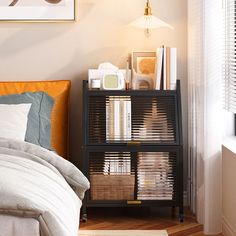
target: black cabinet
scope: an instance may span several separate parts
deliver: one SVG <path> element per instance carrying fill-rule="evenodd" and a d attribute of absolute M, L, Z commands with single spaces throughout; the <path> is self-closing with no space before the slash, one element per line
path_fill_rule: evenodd
<path fill-rule="evenodd" d="M 183 221 L 183 150 L 181 106 L 180 81 L 177 81 L 177 90 L 136 90 L 120 91 L 88 90 L 88 81 L 83 81 L 83 171 L 90 181 L 91 187 L 84 200 L 82 212 L 84 221 L 87 217 L 86 212 L 87 207 L 129 207 L 156 206 L 179 207 L 179 213 L 180 221 Z"/>

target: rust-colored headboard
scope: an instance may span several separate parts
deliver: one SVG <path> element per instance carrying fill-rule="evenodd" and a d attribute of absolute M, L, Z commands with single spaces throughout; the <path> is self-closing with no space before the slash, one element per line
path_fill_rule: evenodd
<path fill-rule="evenodd" d="M 25 92 L 30 92 L 43 91 L 47 93 L 54 98 L 55 102 L 51 117 L 52 121 L 51 126 L 52 124 L 52 129 L 51 136 L 52 146 L 57 152 L 61 156 L 68 159 L 68 141 L 69 137 L 68 133 L 69 127 L 69 121 L 68 117 L 69 111 L 69 100 L 70 88 L 71 82 L 67 80 L 61 81 L 33 81 L 27 82 L 29 81 L 19 82 L 0 82 L 0 95 L 19 94 Z"/>

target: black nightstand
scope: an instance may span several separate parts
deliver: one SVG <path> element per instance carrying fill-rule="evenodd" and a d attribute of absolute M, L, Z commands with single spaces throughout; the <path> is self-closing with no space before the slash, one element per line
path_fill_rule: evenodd
<path fill-rule="evenodd" d="M 138 90 L 116 91 L 107 91 L 101 90 L 97 91 L 89 90 L 87 81 L 83 81 L 83 170 L 85 174 L 91 182 L 91 189 L 87 193 L 83 203 L 82 216 L 83 221 L 87 219 L 86 211 L 87 207 L 141 207 L 146 206 L 151 207 L 156 206 L 175 207 L 179 207 L 179 218 L 182 223 L 183 219 L 183 147 L 180 81 L 177 81 L 177 90 Z M 128 107 L 124 110 L 131 115 L 127 118 L 126 112 L 122 113 L 123 106 Z M 117 134 L 117 126 L 124 131 Z M 127 122 L 130 122 L 130 126 L 127 132 Z M 120 116 L 118 124 L 116 116 Z M 116 127 L 112 130 L 113 123 Z"/>

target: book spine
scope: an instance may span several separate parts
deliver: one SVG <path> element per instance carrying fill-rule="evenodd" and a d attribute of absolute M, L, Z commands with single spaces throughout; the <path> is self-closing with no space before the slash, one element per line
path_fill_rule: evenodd
<path fill-rule="evenodd" d="M 127 103 L 126 98 L 124 98 L 123 107 L 123 112 L 122 110 L 123 116 L 123 133 L 124 135 L 123 140 L 126 140 L 127 138 L 127 117 L 126 108 L 127 110 L 126 106 L 127 108 Z"/>
<path fill-rule="evenodd" d="M 166 73 L 166 46 L 163 46 L 163 90 L 166 90 L 167 88 Z"/>
<path fill-rule="evenodd" d="M 157 67 L 156 76 L 156 90 L 160 90 L 161 88 L 161 80 L 162 70 L 163 54 L 163 48 L 159 48 L 157 51 L 157 62 L 156 69 Z"/>
<path fill-rule="evenodd" d="M 129 101 L 126 101 L 126 120 L 127 118 L 126 123 L 126 130 L 127 140 L 131 141 L 129 140 L 131 140 L 132 124 L 131 121 L 132 123 L 131 118 L 132 118 L 131 115 L 131 100 L 127 100 Z"/>
<path fill-rule="evenodd" d="M 120 101 L 116 99 L 114 101 L 114 136 L 116 141 L 119 141 L 121 137 L 120 136 L 121 132 L 120 131 L 121 126 L 120 115 Z"/>
<path fill-rule="evenodd" d="M 110 139 L 111 132 L 110 130 L 111 124 L 110 109 L 110 97 L 106 103 L 106 140 L 109 141 Z"/>
<path fill-rule="evenodd" d="M 175 90 L 176 89 L 177 73 L 177 48 L 171 48 L 170 55 L 170 88 L 171 90 Z"/>
<path fill-rule="evenodd" d="M 109 141 L 115 140 L 115 108 L 114 97 L 110 96 L 106 105 L 106 140 Z"/>
<path fill-rule="evenodd" d="M 124 127 L 125 125 L 125 98 L 121 98 L 119 99 L 120 109 L 119 117 L 120 119 L 120 140 L 124 140 L 125 138 L 125 134 L 126 136 Z"/>
<path fill-rule="evenodd" d="M 167 47 L 166 50 L 166 89 L 169 90 L 170 90 L 170 47 Z"/>

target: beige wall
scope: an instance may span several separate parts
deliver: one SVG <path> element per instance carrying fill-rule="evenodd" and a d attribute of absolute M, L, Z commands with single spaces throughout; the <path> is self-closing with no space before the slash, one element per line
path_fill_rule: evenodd
<path fill-rule="evenodd" d="M 224 236 L 235 236 L 236 234 L 236 181 L 235 183 L 236 177 L 236 152 L 235 143 L 236 139 L 234 142 L 233 147 L 234 151 L 232 151 L 226 147 L 223 146 L 223 152 L 222 173 L 223 178 L 222 185 L 223 201 L 222 220 L 223 226 L 222 228 Z"/>
<path fill-rule="evenodd" d="M 187 0 L 152 0 L 153 9 L 153 13 L 174 26 L 175 30 L 163 29 L 154 30 L 150 38 L 146 38 L 141 30 L 133 29 L 125 26 L 130 22 L 143 14 L 145 0 L 78 0 L 78 10 L 77 8 L 79 21 L 74 23 L 0 23 L 0 80 L 43 80 L 66 79 L 72 80 L 71 133 L 71 151 L 73 160 L 78 160 L 81 141 L 81 110 L 82 90 L 81 88 L 82 80 L 87 78 L 87 72 L 88 68 L 96 68 L 98 64 L 105 61 L 109 61 L 120 67 L 124 67 L 127 55 L 133 50 L 143 49 L 146 50 L 154 50 L 163 43 L 170 46 L 178 48 L 178 78 L 182 80 L 183 103 L 184 139 L 186 144 L 187 138 L 186 131 L 187 121 L 187 48 Z"/>

